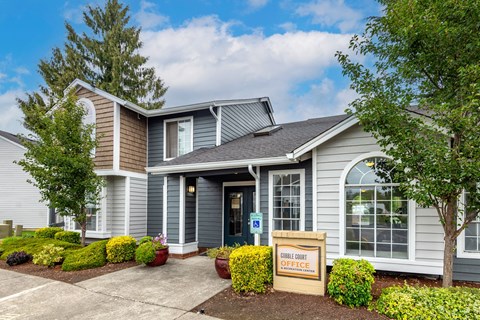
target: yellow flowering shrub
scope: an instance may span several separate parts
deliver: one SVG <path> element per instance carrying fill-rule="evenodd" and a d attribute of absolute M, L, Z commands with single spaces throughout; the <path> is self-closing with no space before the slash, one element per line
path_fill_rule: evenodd
<path fill-rule="evenodd" d="M 118 236 L 110 239 L 106 246 L 107 256 L 107 260 L 112 263 L 118 263 L 133 260 L 135 256 L 136 244 L 136 239 L 130 236 Z"/>
<path fill-rule="evenodd" d="M 273 271 L 272 248 L 268 246 L 243 246 L 237 249 L 236 249 L 230 254 L 229 263 L 231 274 L 233 289 L 237 292 L 248 292 L 265 293 L 265 284 L 270 284 L 273 280 Z"/>

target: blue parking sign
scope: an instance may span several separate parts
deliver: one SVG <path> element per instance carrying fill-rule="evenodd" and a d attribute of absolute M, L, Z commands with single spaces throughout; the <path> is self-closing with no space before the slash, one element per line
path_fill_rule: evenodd
<path fill-rule="evenodd" d="M 261 234 L 263 231 L 263 213 L 257 212 L 254 212 L 250 213 L 250 233 L 255 234 Z"/>

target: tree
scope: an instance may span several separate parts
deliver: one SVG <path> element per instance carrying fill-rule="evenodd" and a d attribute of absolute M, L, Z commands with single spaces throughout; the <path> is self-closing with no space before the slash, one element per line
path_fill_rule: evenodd
<path fill-rule="evenodd" d="M 97 143 L 96 138 L 91 134 L 95 131 L 93 125 L 83 125 L 83 118 L 86 114 L 86 110 L 81 106 L 77 104 L 77 100 L 72 92 L 50 113 L 37 116 L 37 125 L 33 128 L 36 140 L 22 139 L 27 149 L 24 159 L 17 162 L 34 178 L 28 181 L 39 189 L 43 201 L 48 202 L 50 206 L 55 208 L 61 216 L 72 216 L 81 227 L 82 245 L 86 244 L 85 239 L 87 216 L 87 209 L 89 205 L 98 203 L 103 183 L 103 179 L 94 173 L 94 162 L 91 154 Z M 41 109 L 43 105 L 34 105 L 34 108 Z"/>
<path fill-rule="evenodd" d="M 444 231 L 444 250 L 443 287 L 452 286 L 453 258 L 457 236 L 477 217 L 480 206 L 480 198 L 477 185 L 480 181 L 480 35 L 478 28 L 480 17 L 480 4 L 474 0 L 417 0 L 380 0 L 384 15 L 370 18 L 362 36 L 355 35 L 350 42 L 350 48 L 355 54 L 367 56 L 367 67 L 340 51 L 337 56 L 345 75 L 349 76 L 359 97 L 351 103 L 349 112 L 356 116 L 365 130 L 372 133 L 385 153 L 396 161 L 396 178 L 405 194 L 422 206 L 435 208 Z M 470 193 L 468 202 L 464 203 L 461 196 L 464 191 Z"/>
<path fill-rule="evenodd" d="M 147 109 L 154 109 L 161 108 L 165 102 L 163 97 L 167 90 L 162 80 L 156 76 L 154 68 L 144 66 L 149 59 L 139 54 L 142 43 L 139 39 L 141 28 L 129 26 L 128 6 L 124 6 L 116 0 L 108 0 L 104 8 L 88 6 L 82 17 L 88 29 L 87 33 L 78 34 L 70 24 L 66 23 L 67 38 L 63 50 L 57 47 L 52 50 L 52 57 L 48 59 L 42 59 L 39 63 L 39 72 L 46 84 L 40 87 L 40 92 L 51 101 L 55 102 L 63 97 L 64 91 L 71 82 L 78 78 L 123 99 L 133 102 Z M 36 116 L 29 113 L 36 108 L 31 108 L 32 102 L 38 105 L 37 93 L 29 94 L 26 100 L 19 100 L 19 105 L 25 115 L 25 125 L 28 130 Z M 52 104 L 45 102 L 39 112 L 47 112 Z"/>

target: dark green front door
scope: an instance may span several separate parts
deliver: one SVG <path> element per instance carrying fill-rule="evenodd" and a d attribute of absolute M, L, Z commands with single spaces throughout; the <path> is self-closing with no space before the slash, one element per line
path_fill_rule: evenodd
<path fill-rule="evenodd" d="M 244 186 L 240 187 L 225 187 L 224 196 L 224 239 L 225 245 L 232 245 L 236 243 L 241 244 L 253 244 L 253 235 L 250 234 L 249 225 L 249 218 L 250 212 L 253 212 L 253 206 L 255 199 L 254 194 L 255 188 L 251 186 Z"/>

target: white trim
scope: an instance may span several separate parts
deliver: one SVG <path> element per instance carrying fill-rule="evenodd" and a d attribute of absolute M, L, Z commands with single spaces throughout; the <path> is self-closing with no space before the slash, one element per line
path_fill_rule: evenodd
<path fill-rule="evenodd" d="M 130 177 L 126 177 L 125 180 L 125 216 L 124 214 L 125 222 L 125 235 L 129 235 L 130 229 Z"/>
<path fill-rule="evenodd" d="M 350 116 L 326 131 L 322 133 L 313 139 L 298 147 L 291 153 L 286 156 L 292 159 L 295 159 L 299 157 L 320 145 L 344 131 L 358 123 L 360 121 L 356 117 Z"/>
<path fill-rule="evenodd" d="M 167 235 L 168 236 L 167 232 L 168 230 L 167 225 L 168 227 L 168 180 L 167 176 L 164 176 L 163 193 L 163 208 L 162 227 L 162 231 L 163 235 Z"/>
<path fill-rule="evenodd" d="M 172 122 L 177 122 L 177 131 L 178 129 L 178 122 L 181 121 L 189 120 L 191 125 L 190 140 L 190 151 L 186 153 L 193 151 L 193 139 L 194 123 L 193 116 L 186 116 L 188 117 L 183 117 L 167 119 L 164 119 L 163 124 L 163 159 L 164 161 L 168 161 L 174 159 L 179 156 L 168 158 L 166 156 L 167 151 L 166 147 L 167 139 L 166 124 Z M 178 139 L 177 141 L 177 151 L 178 149 Z"/>
<path fill-rule="evenodd" d="M 199 195 L 198 182 L 199 178 L 196 178 L 195 181 L 195 186 L 196 190 L 195 197 L 196 195 L 195 215 L 196 221 L 195 240 L 198 244 L 198 230 L 199 232 L 198 224 L 199 220 L 198 213 L 198 203 Z"/>
<path fill-rule="evenodd" d="M 190 242 L 192 243 L 178 244 L 168 244 L 169 248 L 169 253 L 174 254 L 186 254 L 198 251 L 198 242 Z"/>
<path fill-rule="evenodd" d="M 185 178 L 182 174 L 179 178 L 179 244 L 184 244 L 185 242 Z"/>
<path fill-rule="evenodd" d="M 22 145 L 15 142 L 5 137 L 1 136 L 0 135 L 0 139 L 2 139 L 20 148 L 24 150 L 27 150 L 27 148 Z"/>
<path fill-rule="evenodd" d="M 221 131 L 222 123 L 222 111 L 221 113 L 222 108 L 218 106 L 217 111 L 217 116 L 218 118 L 216 124 L 216 146 L 217 146 L 221 145 L 221 141 L 222 129 Z"/>
<path fill-rule="evenodd" d="M 318 204 L 317 200 L 318 196 L 317 191 L 318 187 L 317 180 L 317 148 L 312 149 L 312 231 L 315 232 L 318 230 Z"/>
<path fill-rule="evenodd" d="M 457 238 L 457 244 L 456 257 L 458 258 L 479 259 L 480 259 L 480 252 L 471 252 L 465 251 L 465 229 L 464 229 Z M 460 202 L 459 207 L 461 206 L 464 211 L 465 197 L 465 192 L 462 192 L 461 199 L 460 197 L 461 204 Z"/>
<path fill-rule="evenodd" d="M 105 186 L 102 187 L 101 196 L 101 207 L 102 225 L 100 231 L 102 232 L 106 232 L 107 230 L 107 187 Z M 97 231 L 99 230 L 97 227 Z M 98 222 L 98 217 L 97 220 Z"/>
<path fill-rule="evenodd" d="M 113 235 L 112 234 L 111 232 L 93 231 L 88 231 L 87 229 L 86 234 L 86 238 L 91 238 L 104 239 L 109 238 Z M 78 230 L 74 230 L 74 231 L 79 232 Z"/>
<path fill-rule="evenodd" d="M 115 171 L 119 171 L 120 169 L 120 121 L 120 105 L 115 101 L 114 100 L 113 118 L 114 118 L 113 125 L 113 129 L 114 133 L 113 136 L 113 170 Z"/>
<path fill-rule="evenodd" d="M 255 200 L 256 212 L 261 212 L 260 209 L 260 195 L 261 183 L 260 179 L 261 175 L 260 166 L 256 166 L 256 173 L 257 177 L 255 187 Z M 261 235 L 259 234 L 254 234 L 254 245 L 256 246 L 260 246 L 261 244 Z M 263 216 L 262 219 L 263 221 Z"/>
<path fill-rule="evenodd" d="M 410 263 L 415 261 L 415 240 L 416 206 L 415 202 L 409 199 L 408 202 L 408 258 L 406 259 L 383 258 L 369 257 L 364 256 L 360 257 L 346 255 L 345 242 L 346 244 L 345 223 L 345 184 L 346 178 L 351 169 L 361 161 L 370 158 L 379 157 L 391 159 L 392 158 L 380 151 L 376 151 L 372 152 L 368 152 L 358 156 L 346 165 L 341 174 L 339 184 L 339 257 L 344 257 L 361 259 L 362 258 L 372 262 L 377 261 L 383 262 L 386 261 L 391 261 L 392 265 L 400 261 L 404 261 L 399 263 L 404 264 L 406 262 Z M 387 268 L 386 270 L 395 270 Z"/>
<path fill-rule="evenodd" d="M 223 182 L 223 187 L 238 186 L 255 186 L 255 181 L 253 180 L 251 181 L 237 181 L 227 182 Z"/>
<path fill-rule="evenodd" d="M 98 169 L 94 172 L 99 176 L 117 176 L 128 177 L 146 180 L 148 179 L 148 175 L 146 174 L 133 172 L 122 170 L 110 170 Z"/>
<path fill-rule="evenodd" d="M 273 175 L 286 174 L 300 174 L 300 227 L 299 225 L 300 231 L 305 231 L 305 194 L 306 190 L 305 177 L 305 169 L 289 169 L 287 170 L 273 170 L 269 171 L 268 192 L 268 202 L 269 232 L 268 236 L 269 242 L 269 246 L 273 245 L 272 244 L 273 218 Z"/>
<path fill-rule="evenodd" d="M 154 174 L 163 174 L 174 173 L 187 172 L 206 171 L 222 169 L 230 169 L 242 167 L 248 167 L 248 165 L 259 166 L 257 165 L 263 166 L 276 165 L 297 163 L 298 161 L 294 160 L 290 160 L 283 156 L 278 157 L 251 159 L 238 160 L 226 161 L 210 162 L 190 164 L 180 165 L 169 165 L 157 167 L 150 167 L 146 168 L 146 172 Z"/>

